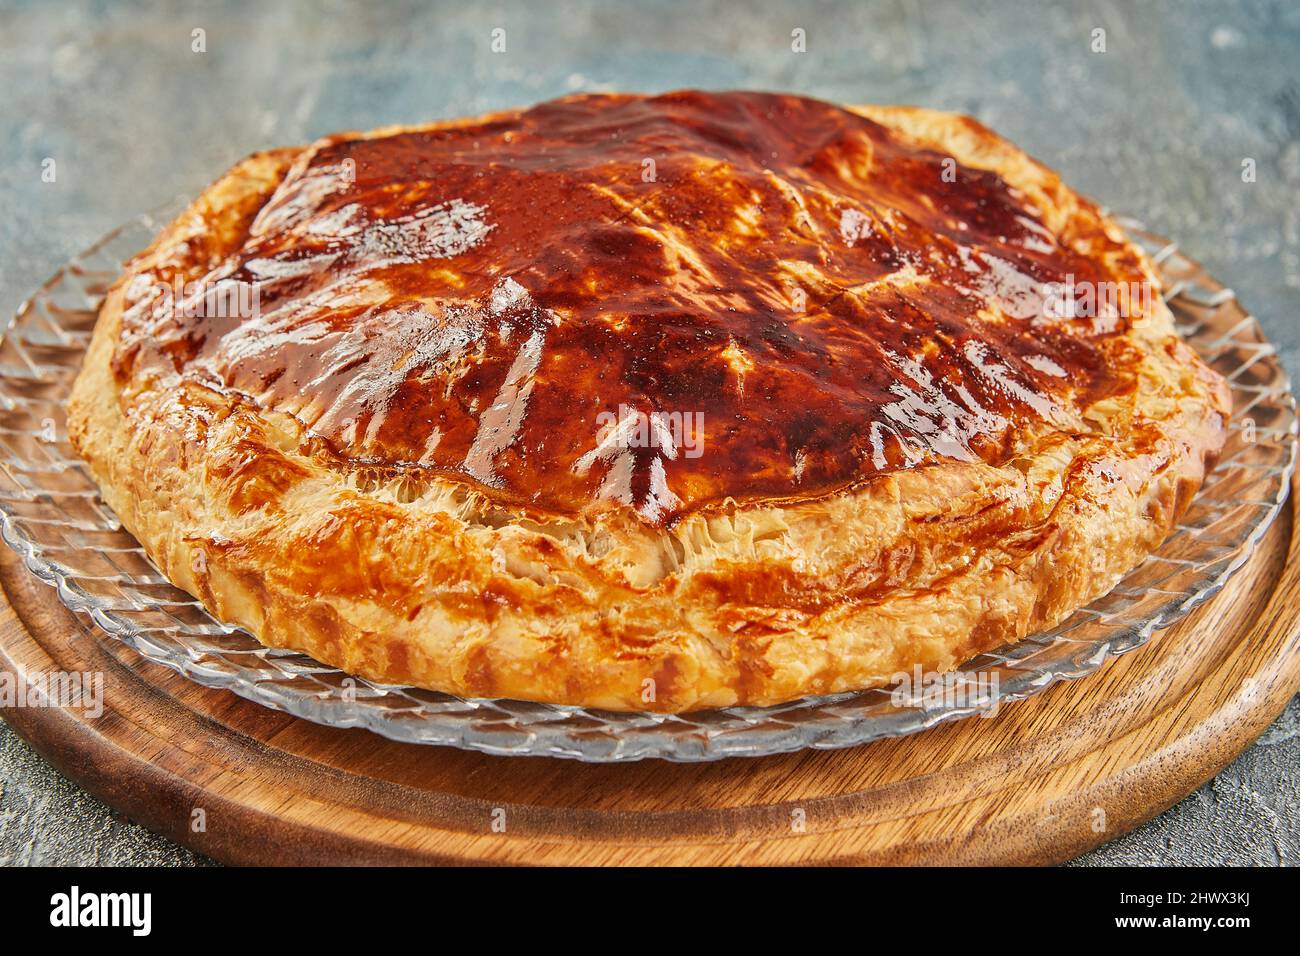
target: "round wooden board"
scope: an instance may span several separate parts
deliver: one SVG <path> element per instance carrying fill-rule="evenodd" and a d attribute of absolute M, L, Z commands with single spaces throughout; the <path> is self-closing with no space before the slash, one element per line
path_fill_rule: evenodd
<path fill-rule="evenodd" d="M 508 758 L 394 743 L 367 732 L 321 727 L 192 683 L 112 641 L 95 639 L 6 548 L 0 562 L 0 580 L 9 602 L 0 612 L 0 665 L 14 673 L 104 672 L 104 713 L 92 720 L 80 709 L 7 708 L 4 717 L 62 772 L 128 816 L 204 854 L 232 863 L 826 864 L 995 864 L 1060 862 L 1107 841 L 1170 806 L 1220 770 L 1263 731 L 1300 687 L 1300 540 L 1289 504 L 1254 556 L 1216 599 L 1145 647 L 1109 663 L 1100 673 L 1003 708 L 995 718 L 976 718 L 858 748 L 689 765 L 650 761 L 626 765 L 589 765 L 549 758 Z"/>

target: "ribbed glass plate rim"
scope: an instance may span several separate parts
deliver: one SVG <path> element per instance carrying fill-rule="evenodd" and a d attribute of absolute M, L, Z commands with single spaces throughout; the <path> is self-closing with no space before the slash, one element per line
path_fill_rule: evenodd
<path fill-rule="evenodd" d="M 684 762 L 844 747 L 910 734 L 1035 695 L 1058 681 L 1078 679 L 1096 671 L 1110 657 L 1133 650 L 1219 592 L 1250 555 L 1285 503 L 1296 461 L 1296 407 L 1290 383 L 1263 331 L 1232 293 L 1174 245 L 1131 218 L 1118 221 L 1150 253 L 1166 284 L 1166 298 L 1186 339 L 1232 383 L 1235 405 L 1228 450 L 1171 538 L 1111 592 L 1052 630 L 980 656 L 961 669 L 972 685 L 995 672 L 997 689 L 987 696 L 951 694 L 943 704 L 896 700 L 888 688 L 806 699 L 768 708 L 738 707 L 690 714 L 620 713 L 508 700 L 468 699 L 358 679 L 294 652 L 265 648 L 244 632 L 214 620 L 192 598 L 168 584 L 99 498 L 92 479 L 67 442 L 62 408 L 90 334 L 100 300 L 127 261 L 186 205 L 179 199 L 114 231 L 67 264 L 20 308 L 0 339 L 0 533 L 34 575 L 55 588 L 60 600 L 86 623 L 88 639 L 116 641 L 202 685 L 227 690 L 265 706 L 329 726 L 362 727 L 397 741 L 450 746 L 502 755 L 540 755 L 594 762 L 621 762 L 652 758 Z"/>

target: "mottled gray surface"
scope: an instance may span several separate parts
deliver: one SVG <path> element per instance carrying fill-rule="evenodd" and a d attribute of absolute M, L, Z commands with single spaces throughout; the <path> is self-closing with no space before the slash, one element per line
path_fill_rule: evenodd
<path fill-rule="evenodd" d="M 1077 188 L 1177 239 L 1241 294 L 1279 345 L 1293 375 L 1300 367 L 1300 5 L 1292 2 L 1007 4 L 890 2 L 817 6 L 805 3 L 640 2 L 333 6 L 323 3 L 119 4 L 38 2 L 0 5 L 0 157 L 4 202 L 0 225 L 0 310 L 8 313 L 65 259 L 123 220 L 202 186 L 245 153 L 346 128 L 415 121 L 523 104 L 574 90 L 660 90 L 686 86 L 788 89 L 839 101 L 907 102 L 972 112 L 1056 168 Z M 1295 703 L 1266 736 L 1219 777 L 1151 824 L 1082 859 L 1082 863 L 1293 863 L 1300 853 L 1298 710 Z M 63 780 L 0 724 L 0 863 L 193 863 L 193 855 L 125 821 Z M 791 52 L 791 30 L 806 30 L 807 53 Z M 491 31 L 505 29 L 506 52 L 490 52 Z M 40 181 L 45 158 L 56 160 L 57 182 Z M 206 53 L 192 52 L 192 30 L 206 30 Z M 1242 182 L 1242 162 L 1253 158 L 1257 182 Z M 1106 30 L 1106 52 L 1091 51 L 1096 28 Z"/>

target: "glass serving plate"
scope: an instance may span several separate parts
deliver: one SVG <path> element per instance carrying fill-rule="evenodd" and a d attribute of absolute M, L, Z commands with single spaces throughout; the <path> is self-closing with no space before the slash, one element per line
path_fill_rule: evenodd
<path fill-rule="evenodd" d="M 593 762 L 632 761 L 650 757 L 685 762 L 771 754 L 806 748 L 838 748 L 916 732 L 1038 693 L 1057 681 L 1076 679 L 1096 671 L 1108 657 L 1132 650 L 1218 592 L 1280 512 L 1295 464 L 1297 419 L 1289 382 L 1262 330 L 1231 293 L 1166 239 L 1151 235 L 1136 221 L 1120 220 L 1133 238 L 1150 252 L 1168 288 L 1166 298 L 1186 339 L 1233 385 L 1234 413 L 1228 445 L 1214 473 L 1168 540 L 1113 590 L 1054 629 L 980 656 L 963 666 L 964 679 L 994 693 L 947 694 L 945 703 L 879 690 L 811 698 L 767 708 L 739 707 L 680 715 L 611 712 L 498 699 L 470 699 L 356 678 L 297 653 L 265 648 L 247 633 L 214 620 L 192 597 L 169 584 L 98 496 L 95 484 L 67 441 L 64 406 L 107 287 L 184 204 L 176 203 L 122 226 L 61 269 L 14 317 L 0 344 L 0 531 L 34 574 L 56 588 L 60 599 L 87 624 L 87 639 L 115 640 L 197 682 L 321 724 L 365 728 L 398 741 L 460 747 L 494 754 L 558 756 Z"/>

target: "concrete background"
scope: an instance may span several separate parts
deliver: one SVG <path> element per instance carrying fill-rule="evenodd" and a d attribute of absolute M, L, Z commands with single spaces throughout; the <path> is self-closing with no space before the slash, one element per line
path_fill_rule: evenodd
<path fill-rule="evenodd" d="M 903 0 L 856 4 L 664 2 L 369 4 L 220 2 L 205 4 L 0 2 L 0 310 L 5 316 L 61 263 L 123 220 L 182 194 L 192 195 L 233 162 L 259 148 L 300 142 L 340 129 L 419 121 L 529 103 L 576 90 L 663 90 L 688 86 L 790 90 L 839 101 L 912 103 L 973 113 L 1057 169 L 1074 187 L 1180 241 L 1257 312 L 1294 376 L 1300 365 L 1300 4 L 1289 2 L 908 3 Z M 1300 706 L 1295 702 L 1266 735 L 1218 778 L 1152 823 L 1082 859 L 1080 863 L 1295 864 L 1300 858 Z M 193 864 L 201 859 L 126 821 L 67 782 L 0 723 L 0 863 Z M 791 31 L 806 31 L 807 52 L 791 52 Z M 505 29 L 506 52 L 489 49 L 494 28 Z M 56 182 L 40 178 L 45 159 L 55 160 Z M 1242 182 L 1245 159 L 1254 159 L 1256 182 Z M 1096 29 L 1105 29 L 1105 52 L 1093 52 Z M 194 31 L 203 29 L 206 52 L 194 52 Z"/>

